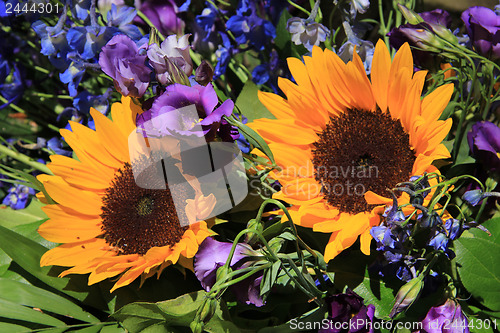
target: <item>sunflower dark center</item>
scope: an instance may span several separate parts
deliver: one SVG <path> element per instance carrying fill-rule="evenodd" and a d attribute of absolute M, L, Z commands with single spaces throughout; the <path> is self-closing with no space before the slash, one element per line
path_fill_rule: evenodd
<path fill-rule="evenodd" d="M 405 181 L 410 177 L 415 158 L 414 152 L 410 146 L 409 136 L 404 130 L 399 120 L 392 119 L 390 114 L 379 111 L 374 112 L 353 109 L 349 110 L 330 120 L 325 129 L 319 135 L 319 140 L 314 143 L 313 162 L 315 169 L 315 178 L 322 186 L 321 190 L 324 197 L 330 205 L 337 208 L 342 212 L 354 214 L 371 209 L 364 199 L 364 194 L 368 191 L 372 191 L 380 195 L 387 196 L 387 188 L 391 188 L 400 182 Z"/>
<path fill-rule="evenodd" d="M 101 216 L 103 236 L 107 243 L 118 248 L 122 254 L 144 254 L 152 247 L 172 246 L 180 240 L 188 227 L 182 227 L 179 221 L 187 218 L 183 211 L 176 211 L 172 195 L 168 189 L 145 189 L 138 186 L 135 181 L 131 165 L 127 163 L 116 173 L 111 186 L 107 189 L 104 197 Z M 185 193 L 175 193 L 187 199 L 189 194 Z"/>

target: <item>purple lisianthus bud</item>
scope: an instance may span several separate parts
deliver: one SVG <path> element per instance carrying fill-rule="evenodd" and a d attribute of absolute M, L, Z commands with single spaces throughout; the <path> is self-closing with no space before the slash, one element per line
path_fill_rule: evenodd
<path fill-rule="evenodd" d="M 468 141 L 471 153 L 476 159 L 480 160 L 487 169 L 491 169 L 500 170 L 500 128 L 492 122 L 482 121 L 473 125 L 467 136 Z M 498 34 L 500 35 L 500 30 Z"/>
<path fill-rule="evenodd" d="M 206 60 L 202 60 L 202 61 L 195 71 L 195 81 L 201 85 L 205 86 L 212 81 L 214 74 L 214 70 L 212 66 Z"/>
<path fill-rule="evenodd" d="M 116 89 L 124 96 L 130 96 L 138 98 L 143 96 L 149 86 L 151 70 L 145 65 L 146 55 L 139 55 L 139 49 L 134 41 L 125 35 L 116 35 L 103 47 L 99 57 L 99 64 L 104 72 L 108 75 L 113 78 Z"/>
<path fill-rule="evenodd" d="M 135 0 L 135 8 L 139 9 L 163 35 L 180 34 L 183 32 L 185 24 L 177 15 L 179 9 L 175 1 L 171 0 L 144 0 L 146 1 Z M 143 20 L 137 17 L 133 21 L 140 24 L 144 24 Z"/>
<path fill-rule="evenodd" d="M 287 29 L 291 34 L 291 40 L 297 45 L 304 45 L 308 51 L 312 51 L 313 46 L 325 41 L 330 32 L 324 25 L 306 19 L 302 19 L 297 17 L 291 17 L 287 22 Z"/>
<path fill-rule="evenodd" d="M 219 242 L 208 236 L 200 245 L 197 253 L 194 258 L 194 268 L 195 274 L 204 289 L 209 291 L 216 281 L 217 275 L 217 270 L 225 264 L 228 259 L 233 243 Z M 233 285 L 231 289 L 239 301 L 261 307 L 264 303 L 260 295 L 260 284 L 262 277 L 262 273 L 257 273 L 244 280 Z M 249 256 L 259 255 L 247 244 L 238 243 L 230 263 L 230 269 L 235 270 L 247 267 L 250 263 Z"/>
<path fill-rule="evenodd" d="M 189 41 L 188 41 L 190 34 L 187 34 L 179 38 L 175 35 L 170 35 L 162 42 L 160 48 L 156 43 L 149 46 L 147 53 L 151 65 L 155 70 L 157 79 L 161 84 L 166 85 L 173 82 L 180 82 L 175 79 L 175 73 L 170 72 L 168 67 L 174 66 L 188 76 L 192 74 L 193 67 L 189 52 L 190 48 Z"/>
<path fill-rule="evenodd" d="M 469 8 L 462 13 L 461 17 L 465 24 L 469 36 L 475 48 L 483 55 L 493 60 L 500 59 L 500 16 L 492 10 L 488 8 L 479 6 Z"/>
<path fill-rule="evenodd" d="M 428 333 L 441 333 L 445 332 L 450 333 L 469 333 L 468 322 L 467 318 L 463 313 L 459 304 L 455 300 L 448 299 L 443 305 L 431 308 L 422 322 L 423 330 Z"/>
<path fill-rule="evenodd" d="M 373 332 L 373 328 L 371 324 L 374 318 L 375 308 L 373 305 L 364 305 L 363 298 L 358 295 L 348 288 L 346 293 L 328 296 L 326 299 L 328 306 L 328 319 L 329 327 L 325 329 L 324 324 L 318 332 L 323 333 L 337 333 L 341 332 L 354 333 L 362 333 Z M 344 328 L 348 326 L 348 330 Z"/>

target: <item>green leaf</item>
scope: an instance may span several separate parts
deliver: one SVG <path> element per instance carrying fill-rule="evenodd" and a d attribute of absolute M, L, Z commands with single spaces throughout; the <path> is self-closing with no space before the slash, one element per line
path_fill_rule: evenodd
<path fill-rule="evenodd" d="M 62 278 L 54 277 L 49 275 L 50 267 L 40 267 L 40 262 L 41 256 L 48 250 L 45 247 L 4 227 L 0 226 L 0 248 L 16 262 L 20 266 L 36 278 L 48 285 L 56 289 L 81 301 L 82 301 L 88 296 L 88 291 L 74 291 L 68 288 L 70 282 L 70 278 Z"/>
<path fill-rule="evenodd" d="M 14 333 L 21 332 L 25 333 L 26 332 L 30 330 L 27 327 L 19 325 L 4 322 L 0 322 L 0 332 L 5 332 Z"/>
<path fill-rule="evenodd" d="M 375 316 L 378 318 L 388 318 L 390 311 L 391 313 L 394 297 L 392 290 L 385 285 L 377 276 L 370 276 L 366 268 L 365 276 L 362 283 L 355 288 L 353 291 L 363 298 L 366 305 L 371 304 L 375 306 Z"/>
<path fill-rule="evenodd" d="M 124 306 L 112 315 L 116 319 L 130 332 L 171 332 L 176 327 L 188 327 L 193 320 L 198 309 L 203 303 L 206 296 L 206 291 L 199 291 L 181 295 L 183 296 L 170 300 L 154 303 L 139 302 L 128 304 Z M 215 316 L 211 320 L 218 320 Z"/>
<path fill-rule="evenodd" d="M 270 291 L 277 279 L 278 274 L 280 270 L 281 265 L 281 261 L 275 261 L 272 266 L 264 272 L 261 284 L 260 285 L 260 294 L 261 296 L 265 294 Z"/>
<path fill-rule="evenodd" d="M 264 328 L 259 330 L 258 333 L 285 333 L 292 332 L 313 331 L 317 331 L 322 327 L 317 325 L 320 325 L 325 317 L 326 313 L 325 308 L 318 307 L 302 315 L 291 320 L 284 324 L 277 326 Z"/>
<path fill-rule="evenodd" d="M 290 47 L 291 41 L 291 35 L 286 28 L 287 24 L 287 21 L 292 17 L 290 13 L 286 10 L 284 10 L 280 17 L 280 18 L 276 27 L 276 37 L 274 40 L 276 47 L 281 50 L 285 49 L 287 46 Z"/>
<path fill-rule="evenodd" d="M 473 229 L 468 232 L 464 232 L 461 238 L 454 243 L 455 247 L 457 265 L 459 274 L 462 282 L 465 287 L 475 298 L 492 311 L 500 311 L 500 265 L 497 264 L 500 262 L 500 218 L 495 218 L 483 223 L 483 226 L 491 232 L 491 236 L 484 232 L 478 229 Z"/>
<path fill-rule="evenodd" d="M 21 305 L 34 307 L 54 313 L 73 318 L 86 322 L 98 322 L 99 320 L 72 302 L 67 299 L 43 289 L 8 279 L 0 278 L 0 299 L 6 300 Z"/>
<path fill-rule="evenodd" d="M 275 119 L 274 115 L 261 103 L 259 99 L 257 94 L 259 90 L 253 81 L 248 80 L 245 84 L 242 90 L 238 96 L 235 103 L 236 107 L 240 110 L 243 115 L 248 118 L 248 121 L 251 122 L 256 119 L 263 118 Z"/>
<path fill-rule="evenodd" d="M 26 224 L 42 220 L 43 219 L 47 219 L 47 215 L 40 208 L 44 206 L 40 201 L 36 199 L 32 199 L 31 202 L 27 208 L 19 210 L 15 210 L 9 207 L 0 208 L 0 225 L 10 229 L 11 228 L 22 224 Z"/>
<path fill-rule="evenodd" d="M 50 326 L 58 326 L 65 325 L 65 323 L 46 314 L 28 307 L 23 306 L 6 300 L 0 299 L 0 312 L 2 317 L 11 319 L 40 324 Z"/>
<path fill-rule="evenodd" d="M 47 219 L 34 222 L 20 225 L 11 228 L 11 230 L 31 240 L 36 242 L 45 247 L 49 249 L 54 248 L 57 244 L 46 240 L 38 233 L 38 229 Z"/>
<path fill-rule="evenodd" d="M 275 161 L 272 153 L 269 147 L 262 137 L 256 132 L 248 126 L 242 123 L 236 119 L 232 117 L 226 117 L 225 119 L 232 125 L 238 127 L 245 137 L 251 144 L 259 149 L 267 156 L 268 156 L 272 164 L 275 165 Z"/>

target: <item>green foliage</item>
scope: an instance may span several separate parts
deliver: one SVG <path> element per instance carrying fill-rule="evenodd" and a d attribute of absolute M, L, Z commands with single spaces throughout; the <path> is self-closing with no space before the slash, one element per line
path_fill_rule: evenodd
<path fill-rule="evenodd" d="M 262 118 L 266 118 L 273 119 L 275 118 L 272 114 L 260 101 L 257 94 L 259 90 L 253 81 L 249 80 L 245 84 L 241 92 L 236 100 L 235 105 L 245 117 L 247 117 L 248 121 L 251 122 L 256 119 Z"/>
<path fill-rule="evenodd" d="M 471 295 L 492 311 L 500 311 L 500 265 L 497 264 L 500 262 L 500 218 L 496 218 L 483 223 L 483 226 L 491 232 L 491 236 L 479 229 L 473 229 L 464 233 L 460 239 L 455 242 L 456 258 L 460 278 L 465 287 Z"/>

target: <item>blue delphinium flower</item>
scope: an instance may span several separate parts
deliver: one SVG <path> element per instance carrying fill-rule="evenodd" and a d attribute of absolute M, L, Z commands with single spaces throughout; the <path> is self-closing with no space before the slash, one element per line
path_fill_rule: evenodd
<path fill-rule="evenodd" d="M 307 50 L 311 52 L 313 47 L 318 45 L 326 40 L 330 32 L 325 26 L 310 19 L 304 19 L 296 17 L 291 17 L 287 22 L 287 29 L 290 33 L 292 42 L 296 45 L 303 45 Z"/>
<path fill-rule="evenodd" d="M 270 40 L 274 39 L 276 36 L 276 32 L 272 23 L 258 16 L 255 6 L 255 3 L 248 0 L 241 0 L 236 15 L 233 15 L 226 23 L 227 28 L 233 33 L 236 41 L 240 44 L 248 44 L 254 47 L 258 50 L 263 50 Z"/>
<path fill-rule="evenodd" d="M 17 210 L 20 209 L 24 209 L 27 205 L 29 201 L 29 195 L 35 195 L 35 190 L 25 185 L 18 184 L 14 184 L 8 191 L 8 193 L 4 199 L 1 204 L 9 206 L 13 209 Z"/>
<path fill-rule="evenodd" d="M 102 48 L 113 36 L 113 35 L 119 31 L 113 27 L 106 27 L 95 25 L 97 26 L 74 27 L 69 29 L 67 33 L 67 39 L 69 44 L 73 51 L 76 51 L 81 58 L 86 60 L 94 58 Z"/>
<path fill-rule="evenodd" d="M 370 74 L 371 70 L 371 64 L 374 53 L 374 46 L 372 42 L 358 38 L 352 29 L 348 22 L 343 22 L 344 29 L 348 38 L 347 42 L 343 44 L 340 48 L 338 53 L 341 59 L 346 63 L 351 60 L 355 48 L 363 63 L 367 74 Z"/>
<path fill-rule="evenodd" d="M 70 63 L 70 64 L 64 72 L 60 74 L 60 78 L 61 82 L 68 84 L 68 88 L 70 96 L 77 96 L 77 89 L 85 73 L 85 66 L 80 62 L 74 61 Z"/>
<path fill-rule="evenodd" d="M 97 110 L 103 114 L 107 113 L 109 106 L 109 97 L 112 89 L 108 89 L 108 91 L 102 95 L 94 95 L 86 91 L 79 93 L 73 100 L 73 104 L 79 111 L 83 113 L 88 114 L 91 107 Z"/>
<path fill-rule="evenodd" d="M 196 22 L 203 30 L 206 34 L 203 40 L 206 41 L 212 38 L 214 34 L 218 34 L 215 27 L 218 16 L 218 9 L 211 4 L 207 3 L 207 7 L 203 9 L 202 13 L 196 16 Z"/>
<path fill-rule="evenodd" d="M 470 204 L 470 205 L 475 206 L 483 199 L 483 194 L 482 190 L 478 189 L 474 189 L 476 190 L 472 190 L 465 192 L 463 196 L 462 195 L 462 199 Z"/>
<path fill-rule="evenodd" d="M 7 106 L 13 103 L 17 103 L 22 96 L 24 92 L 24 85 L 21 73 L 17 65 L 12 66 L 12 68 L 7 60 L 3 59 L 0 54 L 0 95 L 8 101 L 0 106 L 0 110 Z"/>
<path fill-rule="evenodd" d="M 236 52 L 230 42 L 229 37 L 225 33 L 221 33 L 222 43 L 218 47 L 215 53 L 217 57 L 218 61 L 215 68 L 214 73 L 214 79 L 216 79 L 225 73 L 231 59 L 231 56 Z"/>
<path fill-rule="evenodd" d="M 112 4 L 111 9 L 107 12 L 106 19 L 108 26 L 112 26 L 116 27 L 123 33 L 127 35 L 135 41 L 139 40 L 143 37 L 138 27 L 132 24 L 131 23 L 136 16 L 138 12 L 132 7 L 124 6 L 118 7 L 114 4 Z"/>

